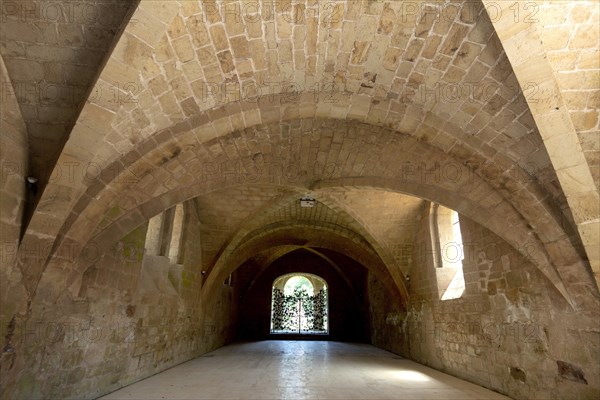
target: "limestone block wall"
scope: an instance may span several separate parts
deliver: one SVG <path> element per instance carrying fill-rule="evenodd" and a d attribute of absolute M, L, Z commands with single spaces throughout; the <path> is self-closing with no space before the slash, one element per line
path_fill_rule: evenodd
<path fill-rule="evenodd" d="M 600 330 L 597 299 L 590 295 L 590 303 L 581 305 L 579 310 L 573 310 L 533 265 L 514 249 L 492 233 L 465 217 L 460 217 L 464 246 L 463 267 L 466 289 L 461 298 L 441 302 L 432 258 L 428 216 L 424 213 L 414 244 L 413 266 L 410 273 L 410 299 L 406 309 L 400 308 L 373 279 L 369 279 L 369 296 L 371 304 L 372 340 L 374 344 L 419 362 L 518 399 L 596 399 L 600 393 L 600 371 L 597 361 L 600 357 Z"/>
<path fill-rule="evenodd" d="M 17 327 L 15 335 L 19 354 L 19 363 L 14 366 L 15 384 L 5 389 L 1 398 L 57 398 L 92 399 L 222 346 L 229 338 L 232 298 L 227 291 L 216 292 L 209 304 L 200 304 L 200 291 L 202 279 L 200 262 L 201 246 L 197 224 L 197 215 L 192 212 L 188 216 L 188 222 L 184 235 L 185 257 L 182 264 L 172 264 L 168 257 L 147 255 L 144 250 L 147 224 L 139 227 L 116 243 L 111 251 L 83 255 L 88 258 L 97 257 L 84 274 L 78 295 L 74 297 L 67 291 L 58 299 L 52 301 L 39 291 L 32 305 L 31 317 Z"/>
<path fill-rule="evenodd" d="M 549 62 L 555 72 L 560 91 L 574 126 L 591 173 L 595 181 L 596 187 L 600 187 L 600 149 L 599 142 L 600 120 L 600 83 L 598 78 L 600 70 L 600 57 L 598 57 L 598 43 L 599 29 L 598 24 L 600 8 L 596 2 L 587 0 L 578 2 L 560 1 L 545 2 L 540 10 L 541 16 L 545 22 L 543 29 L 543 43 L 547 53 Z"/>
<path fill-rule="evenodd" d="M 14 85 L 14 95 L 21 105 L 21 110 L 29 135 L 29 166 L 32 175 L 38 177 L 42 188 L 50 180 L 56 180 L 56 176 L 52 177 L 53 167 L 88 95 L 102 66 L 104 60 L 110 53 L 111 44 L 119 37 L 123 23 L 129 22 L 129 16 L 139 1 L 135 0 L 85 0 L 71 3 L 63 0 L 51 3 L 42 1 L 3 3 L 2 22 L 0 26 L 0 42 L 2 46 L 2 54 Z"/>
<path fill-rule="evenodd" d="M 4 371 L 6 367 L 14 363 L 14 353 L 13 338 L 15 327 L 20 321 L 21 316 L 25 314 L 27 309 L 27 295 L 21 280 L 22 274 L 16 263 L 18 241 L 22 229 L 23 215 L 27 199 L 25 180 L 28 170 L 28 158 L 27 131 L 18 105 L 15 97 L 11 95 L 12 89 L 12 84 L 8 76 L 3 57 L 0 57 L 0 82 L 3 96 L 0 106 L 0 228 L 1 237 L 0 244 L 0 305 L 0 329 L 1 337 L 0 370 Z M 0 374 L 0 387 L 6 383 L 6 374 Z"/>

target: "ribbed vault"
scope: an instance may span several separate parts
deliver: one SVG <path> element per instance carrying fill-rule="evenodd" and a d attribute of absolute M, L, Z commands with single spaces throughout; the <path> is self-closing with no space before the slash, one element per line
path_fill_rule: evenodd
<path fill-rule="evenodd" d="M 490 176 L 489 170 L 471 166 L 468 161 L 453 158 L 421 140 L 386 129 L 350 121 L 304 119 L 286 125 L 276 124 L 259 126 L 234 133 L 225 138 L 212 139 L 199 146 L 194 132 L 187 132 L 141 157 L 109 185 L 95 184 L 79 201 L 71 215 L 61 229 L 62 246 L 83 247 L 87 240 L 103 243 L 114 241 L 165 208 L 194 197 L 243 182 L 274 184 L 293 187 L 301 191 L 336 186 L 349 187 L 358 186 L 390 189 L 445 204 L 474 219 L 505 238 L 528 257 L 532 258 L 565 296 L 569 297 L 559 277 L 575 266 L 577 242 L 561 225 L 560 214 L 552 209 L 547 197 L 524 170 L 514 177 L 510 172 Z M 548 251 L 553 253 L 553 262 L 549 263 Z M 585 282 L 589 276 L 581 276 L 580 282 Z M 164 158 L 165 152 L 172 155 Z"/>
<path fill-rule="evenodd" d="M 359 283 L 369 288 L 374 323 L 384 328 L 378 342 L 402 354 L 420 348 L 423 361 L 447 371 L 476 370 L 486 356 L 491 363 L 480 376 L 502 375 L 505 383 L 477 382 L 525 399 L 535 390 L 561 390 L 581 396 L 586 388 L 573 390 L 573 377 L 553 376 L 558 359 L 597 378 L 596 352 L 600 224 L 598 189 L 600 143 L 598 25 L 600 6 L 597 1 L 420 1 L 210 0 L 155 1 L 85 0 L 3 4 L 1 73 L 4 98 L 2 110 L 2 228 L 10 251 L 0 271 L 3 307 L 1 330 L 8 332 L 0 361 L 12 370 L 0 382 L 18 396 L 35 397 L 30 371 L 40 372 L 49 397 L 79 396 L 86 387 L 62 389 L 65 376 L 94 375 L 89 393 L 99 394 L 154 373 L 156 365 L 163 367 L 224 344 L 231 321 L 222 318 L 235 308 L 235 288 L 222 282 L 242 265 L 254 265 L 259 274 L 286 255 L 309 250 L 335 269 L 337 259 L 369 270 Z M 52 309 L 52 317 L 86 322 L 104 314 L 104 306 L 114 311 L 104 325 L 136 320 L 135 335 L 151 320 L 170 322 L 148 356 L 144 347 L 105 342 L 73 348 L 72 359 L 90 361 L 90 370 L 68 370 L 57 357 L 66 347 L 25 346 L 12 337 L 15 324 L 32 322 Z M 465 299 L 439 305 L 438 283 L 446 278 L 426 258 L 412 252 L 415 242 L 432 238 L 429 201 L 456 210 L 478 251 L 494 245 L 502 256 L 466 262 L 468 289 Z M 456 345 L 430 351 L 396 323 L 452 321 L 456 314 L 458 322 L 539 321 L 545 328 L 538 346 L 515 342 L 480 356 L 464 346 L 453 360 Z M 184 241 L 195 259 L 179 265 L 162 254 L 144 254 L 147 221 L 181 202 L 193 225 Z M 129 239 L 141 256 L 123 270 L 116 254 Z M 166 289 L 153 298 L 142 284 L 151 274 Z M 108 348 L 123 357 L 112 367 L 100 366 Z M 315 208 L 301 208 L 298 200 L 306 194 L 316 199 Z M 39 179 L 38 188 L 22 185 L 27 176 Z M 527 385 L 521 385 L 519 368 L 528 369 Z M 177 321 L 187 335 L 183 340 L 172 326 Z M 119 375 L 94 379 L 101 370 Z M 583 351 L 563 344 L 588 343 Z M 414 277 L 412 289 L 405 278 L 409 271 Z"/>

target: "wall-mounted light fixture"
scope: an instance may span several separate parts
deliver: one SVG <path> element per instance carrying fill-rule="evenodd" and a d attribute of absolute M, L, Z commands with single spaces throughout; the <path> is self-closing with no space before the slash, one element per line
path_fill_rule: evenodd
<path fill-rule="evenodd" d="M 300 200 L 300 206 L 304 208 L 311 208 L 315 206 L 316 205 L 316 201 L 313 197 L 306 195 L 307 196 L 303 196 Z"/>
<path fill-rule="evenodd" d="M 26 178 L 26 185 L 27 189 L 34 197 L 37 195 L 38 187 L 37 188 L 38 179 L 30 176 Z"/>

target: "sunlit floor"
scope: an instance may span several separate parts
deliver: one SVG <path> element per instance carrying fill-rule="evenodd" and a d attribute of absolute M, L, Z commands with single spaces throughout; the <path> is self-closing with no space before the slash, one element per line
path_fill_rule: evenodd
<path fill-rule="evenodd" d="M 320 341 L 264 341 L 229 345 L 107 395 L 101 399 L 331 399 L 461 399 L 509 399 L 492 391 L 405 359 L 370 345 Z"/>

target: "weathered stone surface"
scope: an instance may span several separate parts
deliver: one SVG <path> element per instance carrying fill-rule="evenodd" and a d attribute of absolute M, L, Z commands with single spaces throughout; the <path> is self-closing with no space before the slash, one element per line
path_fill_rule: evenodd
<path fill-rule="evenodd" d="M 35 1 L 6 4 L 2 11 L 2 23 L 0 27 L 0 44 L 4 61 L 14 87 L 14 95 L 18 100 L 29 134 L 29 145 L 31 149 L 30 174 L 39 178 L 43 187 L 49 178 L 60 151 L 77 116 L 77 112 L 86 100 L 86 96 L 94 83 L 94 79 L 104 58 L 116 35 L 135 2 L 110 0 L 86 0 L 78 3 L 59 1 L 51 3 Z M 39 116 L 48 105 L 54 107 L 53 115 L 62 115 L 62 117 L 43 118 Z M 8 92 L 3 89 L 3 101 Z M 14 49 L 5 53 L 4 49 Z"/>
<path fill-rule="evenodd" d="M 546 280 L 530 269 L 531 265 L 520 255 L 484 228 L 461 216 L 460 224 L 464 247 L 463 270 L 466 290 L 459 299 L 440 301 L 439 271 L 433 266 L 428 215 L 427 209 L 422 215 L 413 244 L 412 268 L 408 271 L 410 300 L 404 309 L 394 304 L 374 277 L 369 278 L 369 297 L 372 303 L 371 321 L 377 328 L 372 341 L 377 345 L 497 391 L 509 394 L 512 398 L 527 398 L 534 395 L 551 398 L 555 392 L 566 398 L 592 398 L 599 389 L 591 388 L 587 376 L 597 376 L 598 367 L 589 354 L 597 354 L 598 349 L 592 337 L 583 340 L 581 334 L 592 325 L 597 329 L 593 314 L 576 316 L 555 298 Z M 554 359 L 562 356 L 569 361 Z"/>
<path fill-rule="evenodd" d="M 127 2 L 86 0 L 82 3 L 52 2 L 68 11 L 50 18 L 48 2 L 7 3 L 2 16 L 2 266 L 0 270 L 3 397 L 91 398 L 222 345 L 232 338 L 242 287 L 222 284 L 246 261 L 258 272 L 298 247 L 317 251 L 332 264 L 365 266 L 369 278 L 346 276 L 372 323 L 369 335 L 376 344 L 514 397 L 598 397 L 598 248 L 598 192 L 599 156 L 597 4 L 593 2 L 507 2 L 289 1 L 271 3 L 246 1 L 140 1 L 130 19 L 124 18 Z M 440 302 L 440 284 L 452 281 L 455 271 L 437 268 L 425 209 L 431 200 L 460 212 L 466 250 L 464 297 Z M 182 203 L 185 208 L 185 228 L 146 229 L 150 219 Z M 161 232 L 160 252 L 148 254 L 147 232 Z M 43 178 L 34 200 L 23 183 L 26 176 Z M 300 195 L 316 196 L 317 206 L 308 210 L 298 205 Z M 101 11 L 83 19 L 80 6 Z M 29 335 L 39 324 L 44 333 Z"/>

